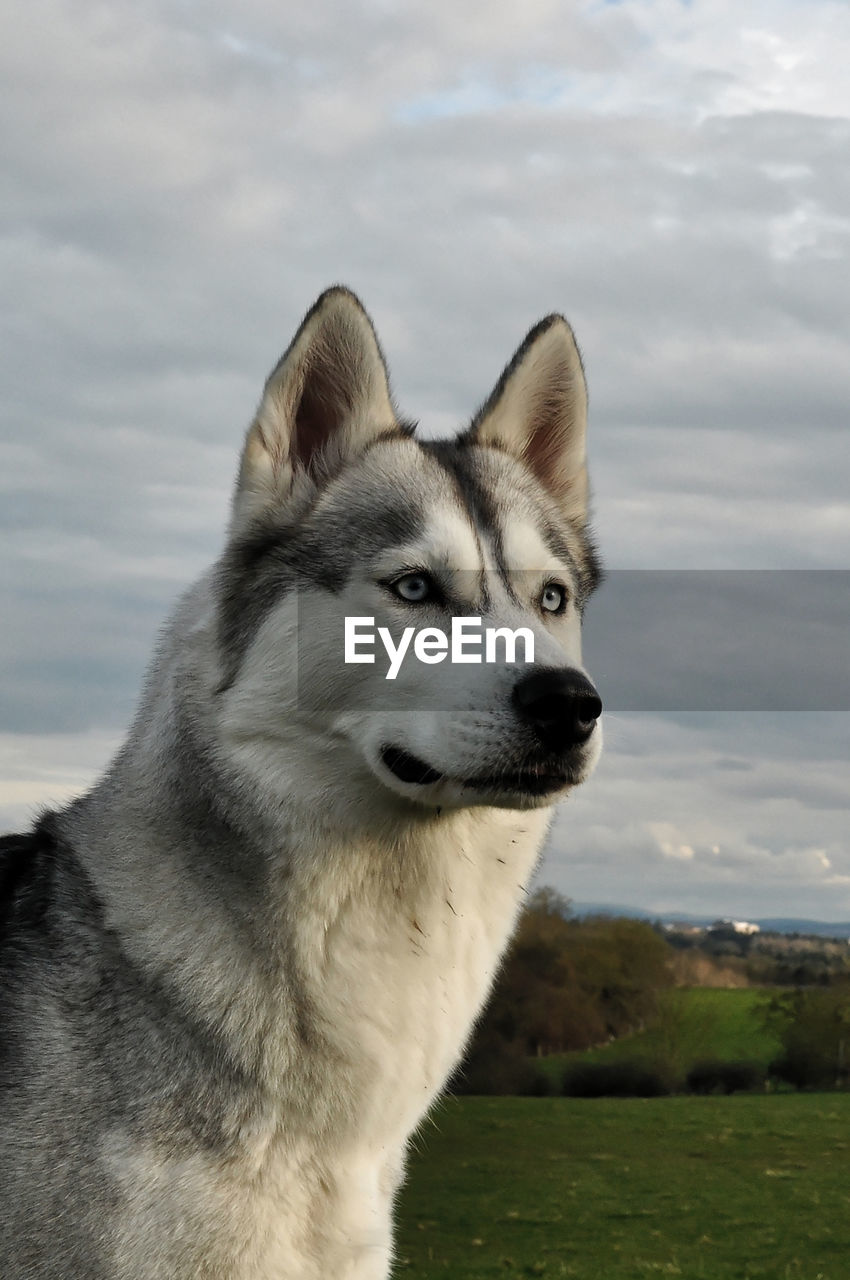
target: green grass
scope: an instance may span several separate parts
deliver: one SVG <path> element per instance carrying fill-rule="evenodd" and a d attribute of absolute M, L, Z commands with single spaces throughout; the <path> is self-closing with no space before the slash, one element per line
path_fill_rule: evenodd
<path fill-rule="evenodd" d="M 579 1061 L 618 1061 L 638 1058 L 649 1061 L 660 1059 L 669 1062 L 683 1076 L 694 1063 L 702 1059 L 746 1060 L 760 1063 L 766 1067 L 779 1050 L 778 1041 L 761 1025 L 760 1010 L 775 992 L 758 989 L 690 988 L 673 990 L 667 993 L 659 1022 L 643 1032 L 617 1040 L 609 1045 L 582 1053 L 555 1055 L 537 1061 L 536 1065 L 555 1081 L 559 1082 L 568 1063 Z"/>
<path fill-rule="evenodd" d="M 645 1100 L 514 1099 L 464 1098 L 444 1101 L 418 1138 L 399 1208 L 398 1261 L 393 1275 L 400 1280 L 517 1280 L 533 1276 L 578 1278 L 582 1280 L 646 1280 L 655 1276 L 702 1280 L 848 1280 L 850 1266 L 850 1095 L 786 1095 Z"/>

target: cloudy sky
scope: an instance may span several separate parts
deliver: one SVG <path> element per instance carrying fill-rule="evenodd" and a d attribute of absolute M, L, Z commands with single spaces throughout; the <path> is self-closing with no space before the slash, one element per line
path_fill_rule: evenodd
<path fill-rule="evenodd" d="M 316 293 L 335 280 L 357 289 L 377 322 L 401 406 L 431 433 L 455 429 L 478 405 L 528 326 L 554 308 L 572 319 L 589 375 L 596 527 L 614 577 L 599 602 L 597 669 L 592 614 L 586 661 L 608 698 L 607 753 L 594 780 L 562 809 L 541 876 L 576 899 L 742 915 L 787 914 L 850 919 L 850 701 L 847 670 L 848 574 L 818 572 L 850 569 L 850 86 L 850 7 L 842 0 L 554 0 L 284 5 L 268 0 L 3 1 L 0 76 L 5 112 L 0 169 L 0 370 L 0 827 L 23 825 L 39 804 L 77 794 L 105 763 L 125 730 L 156 630 L 178 591 L 218 553 L 239 441 L 265 376 Z M 667 663 L 687 650 L 693 658 L 671 701 L 658 693 Z M 713 665 L 728 678 L 721 691 L 700 676 Z M 664 624 L 646 620 L 650 595 Z"/>

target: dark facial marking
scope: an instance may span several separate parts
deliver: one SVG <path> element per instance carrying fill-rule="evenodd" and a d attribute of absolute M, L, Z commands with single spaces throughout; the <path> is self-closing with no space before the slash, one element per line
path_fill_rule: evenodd
<path fill-rule="evenodd" d="M 461 504 L 471 515 L 473 530 L 479 545 L 479 553 L 483 562 L 484 556 L 477 533 L 479 528 L 485 530 L 494 554 L 498 571 L 510 596 L 519 603 L 507 574 L 497 501 L 476 462 L 475 455 L 456 439 L 432 441 L 422 441 L 422 446 L 441 466 L 449 477 L 457 493 Z M 485 609 L 490 606 L 491 600 L 485 574 L 482 605 Z"/>
<path fill-rule="evenodd" d="M 231 543 L 219 564 L 219 636 L 226 674 L 220 692 L 232 685 L 241 663 L 266 614 L 293 588 L 308 585 L 336 593 L 343 589 L 355 564 L 368 562 L 387 546 L 402 545 L 422 536 L 423 525 L 420 514 L 398 497 L 353 494 L 323 503 L 298 522 L 262 526 Z M 327 494 L 332 498 L 333 484 Z"/>
<path fill-rule="evenodd" d="M 506 518 L 492 482 L 478 463 L 474 444 L 465 437 L 456 440 L 422 441 L 422 447 L 438 461 L 451 477 L 464 505 L 471 513 L 476 524 L 486 530 L 492 546 L 499 572 L 511 597 L 521 604 L 511 583 L 503 545 L 501 528 Z M 602 571 L 590 529 L 586 526 L 578 529 L 546 512 L 542 504 L 538 504 L 538 516 L 543 540 L 552 554 L 573 567 L 578 584 L 578 602 L 581 609 L 601 579 Z M 533 478 L 535 489 L 540 484 Z"/>

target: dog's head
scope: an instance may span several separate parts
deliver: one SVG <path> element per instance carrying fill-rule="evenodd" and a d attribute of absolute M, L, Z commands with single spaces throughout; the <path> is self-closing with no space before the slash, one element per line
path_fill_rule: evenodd
<path fill-rule="evenodd" d="M 418 441 L 394 409 L 384 361 L 369 318 L 352 293 L 336 287 L 320 297 L 269 379 L 244 447 L 227 547 L 218 569 L 218 627 L 222 667 L 218 694 L 223 738 L 266 789 L 304 787 L 317 804 L 344 792 L 350 803 L 364 805 L 409 803 L 434 808 L 487 804 L 515 809 L 545 805 L 588 776 L 600 754 L 600 700 L 581 664 L 580 616 L 599 573 L 587 527 L 586 392 L 582 365 L 571 329 L 560 315 L 549 316 L 531 330 L 469 427 L 454 441 Z"/>

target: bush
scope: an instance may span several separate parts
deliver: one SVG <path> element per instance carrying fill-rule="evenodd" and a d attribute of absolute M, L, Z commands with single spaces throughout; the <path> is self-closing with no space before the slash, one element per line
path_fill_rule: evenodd
<path fill-rule="evenodd" d="M 532 1069 L 531 1075 L 527 1078 L 527 1087 L 521 1096 L 538 1097 L 546 1097 L 551 1095 L 554 1091 L 554 1084 L 550 1076 L 542 1071 Z"/>
<path fill-rule="evenodd" d="M 458 1095 L 487 1096 L 546 1096 L 553 1091 L 549 1078 L 532 1064 L 517 1044 L 491 1039 L 484 1046 L 474 1043 L 470 1053 L 453 1074 L 447 1086 L 449 1092 Z"/>
<path fill-rule="evenodd" d="M 845 1077 L 840 1074 L 834 1061 L 814 1046 L 791 1045 L 778 1057 L 769 1064 L 769 1076 L 786 1083 L 799 1090 L 811 1089 L 815 1090 L 830 1089 L 845 1083 Z"/>
<path fill-rule="evenodd" d="M 562 1092 L 565 1096 L 578 1097 L 641 1097 L 645 1098 L 665 1096 L 672 1092 L 671 1081 L 667 1072 L 640 1062 L 626 1060 L 612 1063 L 578 1063 L 568 1068 L 563 1079 Z"/>
<path fill-rule="evenodd" d="M 720 1093 L 728 1095 L 740 1091 L 752 1091 L 763 1087 L 765 1080 L 765 1072 L 758 1063 L 742 1061 L 716 1061 L 710 1060 L 696 1063 L 688 1072 L 686 1079 L 686 1087 L 688 1092 L 696 1094 L 711 1094 Z"/>
<path fill-rule="evenodd" d="M 850 983 L 842 982 L 828 988 L 809 989 L 779 996 L 771 1004 L 768 1017 L 779 1035 L 783 1050 L 770 1066 L 771 1075 L 799 1089 L 815 1089 L 844 1088 L 850 1083 Z"/>

